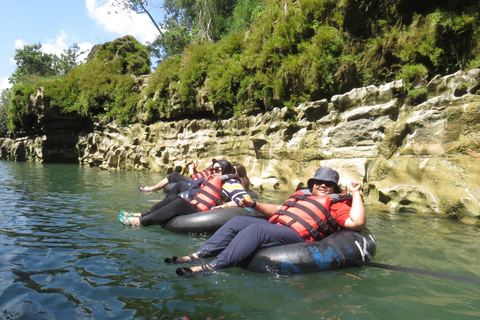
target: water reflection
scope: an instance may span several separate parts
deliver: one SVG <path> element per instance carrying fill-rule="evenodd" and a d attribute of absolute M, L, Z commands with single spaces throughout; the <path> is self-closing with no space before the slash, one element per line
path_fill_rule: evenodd
<path fill-rule="evenodd" d="M 14 319 L 107 319 L 205 319 L 209 318 L 240 319 L 473 319 L 480 317 L 479 304 L 480 290 L 479 285 L 367 267 L 321 273 L 284 276 L 253 273 L 237 268 L 220 271 L 213 276 L 186 280 L 177 278 L 174 273 L 176 266 L 163 264 L 164 257 L 181 255 L 195 250 L 207 237 L 176 235 L 159 227 L 125 228 L 116 220 L 119 210 L 142 210 L 152 205 L 147 201 L 160 197 L 158 193 L 139 193 L 136 184 L 154 185 L 161 176 L 142 172 L 113 172 L 70 165 L 46 165 L 0 162 L 0 181 L 3 187 L 0 200 L 4 223 L 0 227 L 0 317 Z M 395 215 L 385 212 L 370 210 L 368 224 L 378 240 L 376 262 L 480 278 L 479 228 L 450 220 L 407 214 Z M 265 192 L 261 198 L 279 204 L 289 195 L 285 192 Z"/>

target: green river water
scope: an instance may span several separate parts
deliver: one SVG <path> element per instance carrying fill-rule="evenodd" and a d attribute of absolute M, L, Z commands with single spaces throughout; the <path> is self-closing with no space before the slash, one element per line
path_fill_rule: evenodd
<path fill-rule="evenodd" d="M 117 219 L 119 210 L 140 211 L 152 205 L 148 200 L 160 199 L 161 193 L 140 193 L 136 186 L 141 184 L 154 185 L 163 177 L 156 173 L 124 171 L 116 172 L 74 165 L 48 165 L 0 161 L 0 209 L 2 220 L 0 227 L 0 319 L 266 319 L 410 319 L 480 319 L 480 284 L 439 278 L 369 267 L 296 275 L 259 274 L 236 268 L 226 269 L 206 277 L 179 279 L 174 271 L 177 266 L 163 263 L 165 257 L 183 255 L 194 251 L 207 237 L 174 234 L 157 226 L 142 228 L 124 227 Z M 367 207 L 369 227 L 377 239 L 378 248 L 373 262 L 480 278 L 480 228 L 441 218 L 376 211 Z M 279 204 L 288 196 L 289 192 L 260 192 L 261 201 Z"/>

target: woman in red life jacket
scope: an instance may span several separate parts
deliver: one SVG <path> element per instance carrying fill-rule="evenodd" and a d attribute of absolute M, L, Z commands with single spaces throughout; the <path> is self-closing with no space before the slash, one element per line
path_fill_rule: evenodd
<path fill-rule="evenodd" d="M 215 160 L 213 167 L 213 174 L 209 177 L 196 180 L 193 184 L 199 186 L 198 191 L 193 196 L 191 201 L 185 199 L 178 195 L 176 195 L 166 198 L 152 207 L 140 213 L 131 213 L 121 212 L 119 219 L 122 224 L 129 226 L 137 226 L 164 225 L 171 219 L 176 216 L 190 214 L 211 209 L 217 206 L 225 207 L 225 203 L 229 206 L 237 206 L 242 200 L 246 199 L 253 202 L 248 194 L 240 182 L 233 166 L 227 160 Z"/>
<path fill-rule="evenodd" d="M 188 173 L 188 170 L 186 170 L 190 164 L 192 164 L 193 174 L 188 178 L 178 172 L 174 172 L 165 178 L 160 181 L 157 185 L 151 187 L 143 185 L 138 185 L 138 189 L 143 192 L 149 192 L 159 190 L 164 188 L 167 184 L 172 183 L 184 182 L 187 189 L 179 191 L 177 194 L 183 191 L 188 191 L 188 187 L 190 183 L 200 178 L 205 178 L 212 174 L 212 168 L 208 168 L 202 171 L 197 171 L 198 166 L 199 164 L 198 159 L 186 165 L 183 171 Z M 213 166 L 213 161 L 222 159 L 220 157 L 212 158 L 212 164 Z"/>
<path fill-rule="evenodd" d="M 352 181 L 349 185 L 351 196 L 341 195 L 338 185 L 339 175 L 335 170 L 327 167 L 320 167 L 312 178 L 308 180 L 309 192 L 296 191 L 282 206 L 257 202 L 249 199 L 245 199 L 239 203 L 243 206 L 254 208 L 270 218 L 268 221 L 263 219 L 241 216 L 233 218 L 222 227 L 194 253 L 180 258 L 173 257 L 164 260 L 168 263 L 198 263 L 203 258 L 216 257 L 210 263 L 189 268 L 178 268 L 176 272 L 178 276 L 185 276 L 200 274 L 218 269 L 226 268 L 241 264 L 254 256 L 257 251 L 261 248 L 310 241 L 317 241 L 341 229 L 361 230 L 366 225 L 366 216 L 360 191 L 361 187 L 360 182 Z"/>

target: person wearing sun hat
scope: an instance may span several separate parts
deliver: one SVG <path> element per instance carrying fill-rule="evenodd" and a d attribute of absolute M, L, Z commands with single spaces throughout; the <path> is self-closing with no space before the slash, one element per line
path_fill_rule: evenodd
<path fill-rule="evenodd" d="M 334 193 L 340 193 L 341 191 L 338 185 L 339 177 L 339 176 L 338 172 L 328 167 L 321 167 L 316 170 L 316 171 L 314 176 L 307 181 L 307 184 L 310 190 L 312 190 L 313 186 L 316 181 L 322 181 L 327 182 L 327 186 L 333 186 L 334 188 Z"/>
<path fill-rule="evenodd" d="M 352 193 L 339 195 L 340 189 L 338 185 L 339 175 L 337 171 L 327 167 L 321 167 L 316 170 L 314 176 L 306 182 L 310 189 L 308 192 L 300 190 L 291 195 L 282 206 L 262 203 L 249 199 L 240 200 L 240 206 L 254 208 L 265 215 L 269 220 L 243 216 L 235 217 L 230 220 L 223 226 L 194 253 L 180 258 L 174 257 L 165 259 L 166 263 L 200 263 L 202 258 L 216 257 L 207 264 L 195 266 L 191 268 L 185 267 L 176 269 L 177 276 L 189 276 L 205 274 L 218 269 L 226 268 L 245 263 L 261 248 L 303 242 L 318 241 L 342 229 L 360 230 L 366 226 L 366 216 L 360 191 L 362 185 L 356 181 L 350 182 L 349 187 Z"/>

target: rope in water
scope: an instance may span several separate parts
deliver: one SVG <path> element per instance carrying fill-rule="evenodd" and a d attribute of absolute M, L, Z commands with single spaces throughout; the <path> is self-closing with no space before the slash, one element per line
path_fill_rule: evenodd
<path fill-rule="evenodd" d="M 349 259 L 347 262 L 353 265 L 360 265 L 373 267 L 403 272 L 409 273 L 429 276 L 441 278 L 454 280 L 480 284 L 480 278 L 469 277 L 451 274 L 437 272 L 405 267 L 396 266 L 385 264 L 375 263 L 368 261 L 353 260 Z"/>

